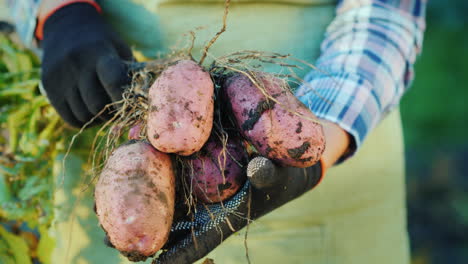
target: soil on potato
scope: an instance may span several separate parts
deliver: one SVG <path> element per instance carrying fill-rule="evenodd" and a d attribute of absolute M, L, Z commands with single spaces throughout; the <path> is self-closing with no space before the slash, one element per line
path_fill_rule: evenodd
<path fill-rule="evenodd" d="M 275 102 L 266 100 L 261 100 L 257 105 L 255 109 L 251 109 L 248 113 L 248 118 L 242 125 L 242 130 L 245 131 L 252 130 L 255 125 L 265 111 L 273 109 L 275 105 Z M 244 109 L 244 111 L 246 110 L 248 109 Z"/>

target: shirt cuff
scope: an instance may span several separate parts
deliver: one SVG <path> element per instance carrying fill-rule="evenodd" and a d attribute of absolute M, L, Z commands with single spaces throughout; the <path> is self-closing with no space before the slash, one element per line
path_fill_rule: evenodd
<path fill-rule="evenodd" d="M 299 100 L 307 106 L 317 117 L 337 124 L 351 135 L 351 141 L 349 150 L 340 158 L 339 163 L 354 155 L 357 149 L 361 146 L 369 131 L 376 126 L 382 115 L 381 107 L 377 98 L 372 89 L 372 85 L 364 78 L 354 73 L 330 73 L 325 68 L 323 72 L 315 72 L 307 76 L 310 81 L 305 82 L 302 86 L 297 89 L 296 94 Z"/>

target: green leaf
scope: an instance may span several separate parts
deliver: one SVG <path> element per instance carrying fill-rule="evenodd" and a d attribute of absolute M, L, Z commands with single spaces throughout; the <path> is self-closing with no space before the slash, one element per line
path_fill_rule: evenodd
<path fill-rule="evenodd" d="M 4 97 L 20 95 L 30 94 L 31 92 L 29 89 L 25 88 L 8 88 L 8 87 L 1 91 L 0 92 L 0 97 Z"/>
<path fill-rule="evenodd" d="M 14 54 L 11 54 L 5 53 L 3 57 L 2 56 L 2 60 L 6 66 L 9 72 L 16 72 L 20 71 L 18 67 L 17 62 L 14 57 Z M 10 50 L 14 53 L 16 52 L 14 50 Z M 6 50 L 8 50 L 7 48 Z"/>
<path fill-rule="evenodd" d="M 17 164 L 12 168 L 5 166 L 4 167 L 1 163 L 0 165 L 0 173 L 2 172 L 11 175 L 17 175 L 22 166 L 22 164 Z"/>
<path fill-rule="evenodd" d="M 3 204 L 1 208 L 0 209 L 0 217 L 1 217 L 8 220 L 15 220 L 20 221 L 27 222 L 30 227 L 33 228 L 36 224 L 37 226 L 38 219 L 37 212 L 35 208 L 33 207 L 24 205 L 24 206 L 17 202 L 8 202 L 4 204 Z"/>
<path fill-rule="evenodd" d="M 24 239 L 20 237 L 10 233 L 0 225 L 0 239 L 6 242 L 7 248 L 6 252 L 8 256 L 10 256 L 16 261 L 13 263 L 30 264 L 31 261 L 28 247 Z"/>
<path fill-rule="evenodd" d="M 11 194 L 7 181 L 6 175 L 0 171 L 0 205 L 1 205 L 11 200 Z"/>
<path fill-rule="evenodd" d="M 49 235 L 48 230 L 45 226 L 41 226 L 39 227 L 40 239 L 37 251 L 38 257 L 41 263 L 43 264 L 47 264 L 51 263 L 52 252 L 55 246 L 55 240 Z"/>
<path fill-rule="evenodd" d="M 6 255 L 1 254 L 3 253 L 0 249 L 0 263 L 5 264 L 16 264 L 13 258 Z"/>
<path fill-rule="evenodd" d="M 38 159 L 37 158 L 33 156 L 19 155 L 15 155 L 15 160 L 17 160 L 19 162 L 34 162 Z"/>
<path fill-rule="evenodd" d="M 33 63 L 31 57 L 27 54 L 23 52 L 17 52 L 16 54 L 17 64 L 21 72 L 28 71 L 32 70 L 33 66 Z"/>
<path fill-rule="evenodd" d="M 0 73 L 0 80 L 3 82 L 10 80 L 8 79 L 16 78 L 20 77 L 21 79 L 25 79 L 23 76 L 30 74 L 36 74 L 37 78 L 38 77 L 39 69 L 35 68 L 29 71 L 19 72 L 13 72 L 15 73 L 10 72 Z M 2 64 L 1 60 L 0 62 L 0 66 Z"/>
<path fill-rule="evenodd" d="M 1 43 L 0 48 L 0 52 L 3 52 L 6 57 L 6 55 L 13 56 L 14 56 L 16 51 L 15 50 L 14 44 L 11 41 L 7 40 L 6 41 Z M 3 57 L 2 59 L 4 59 Z"/>
<path fill-rule="evenodd" d="M 28 200 L 34 196 L 38 195 L 43 192 L 45 192 L 51 187 L 47 183 L 35 176 L 31 176 L 27 178 L 26 183 L 23 187 L 19 192 L 18 196 L 21 200 L 25 201 Z"/>

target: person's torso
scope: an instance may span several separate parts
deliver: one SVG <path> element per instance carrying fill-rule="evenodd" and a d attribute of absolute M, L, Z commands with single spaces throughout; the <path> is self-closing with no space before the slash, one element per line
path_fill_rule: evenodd
<path fill-rule="evenodd" d="M 243 50 L 250 50 L 274 52 L 285 54 L 289 54 L 294 57 L 312 63 L 318 57 L 320 44 L 324 37 L 325 29 L 334 17 L 335 0 L 240 0 L 231 2 L 227 19 L 227 29 L 210 49 L 210 56 L 216 57 Z M 167 53 L 173 47 L 187 47 L 190 43 L 190 30 L 195 33 L 195 44 L 192 53 L 195 59 L 200 57 L 200 52 L 206 44 L 221 28 L 224 10 L 224 0 L 114 0 L 100 2 L 105 14 L 110 22 L 126 40 L 147 56 L 153 57 Z M 279 71 L 280 67 L 269 67 L 266 71 Z M 306 68 L 299 74 L 304 74 L 311 69 Z"/>
<path fill-rule="evenodd" d="M 385 119 L 366 141 L 357 155 L 340 166 L 330 169 L 325 179 L 317 189 L 259 219 L 249 230 L 249 244 L 271 245 L 268 249 L 274 248 L 277 252 L 256 250 L 252 253 L 268 256 L 276 261 L 262 263 L 292 263 L 291 255 L 309 252 L 316 255 L 319 263 L 329 256 L 325 243 L 332 243 L 327 225 L 331 221 L 346 221 L 343 215 L 360 212 L 362 208 L 382 207 L 381 212 L 396 212 L 391 208 L 379 205 L 384 201 L 403 196 L 403 151 L 399 113 L 395 111 Z M 314 63 L 319 53 L 325 30 L 335 15 L 336 0 L 239 0 L 231 2 L 227 21 L 227 30 L 210 49 L 210 56 L 218 57 L 235 51 L 248 50 L 268 51 L 291 55 L 299 59 Z M 224 9 L 223 0 L 101 0 L 100 3 L 107 18 L 124 39 L 147 56 L 163 55 L 173 47 L 183 47 L 190 44 L 189 32 L 194 30 L 196 37 L 193 53 L 196 60 L 206 44 L 221 28 Z M 245 254 L 243 239 L 233 243 L 224 243 L 226 250 L 218 250 L 220 256 L 214 259 L 224 263 L 243 263 Z M 89 258 L 96 259 L 100 256 L 108 261 L 115 252 L 108 249 L 100 249 L 99 253 L 90 250 Z M 77 258 L 84 259 L 84 246 L 76 246 Z M 85 239 L 75 239 L 76 243 L 84 243 Z M 274 71 L 279 68 L 272 67 L 265 70 Z M 299 263 L 305 263 L 299 254 Z M 89 232 L 98 238 L 99 233 Z M 90 260 L 85 263 L 101 263 Z M 303 74 L 310 70 L 305 67 Z M 354 236 L 347 239 L 354 241 Z M 292 250 L 284 254 L 285 250 Z"/>

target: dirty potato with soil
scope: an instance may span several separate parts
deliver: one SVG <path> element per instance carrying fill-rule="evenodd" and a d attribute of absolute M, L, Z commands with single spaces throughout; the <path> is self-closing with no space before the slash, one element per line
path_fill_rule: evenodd
<path fill-rule="evenodd" d="M 174 214 L 175 188 L 175 182 L 172 164 L 169 156 L 156 150 L 147 142 L 133 140 L 128 143 L 117 148 L 108 159 L 104 168 L 101 173 L 95 189 L 96 214 L 112 245 L 131 260 L 136 261 L 143 260 L 157 252 L 164 244 L 168 237 Z"/>
<path fill-rule="evenodd" d="M 208 141 L 201 151 L 191 160 L 189 160 L 189 170 L 186 174 L 188 175 L 190 183 L 193 189 L 193 193 L 198 200 L 207 203 L 214 203 L 223 201 L 234 195 L 240 188 L 246 180 L 245 166 L 247 162 L 247 155 L 239 138 L 229 137 L 224 145 L 219 138 L 213 135 Z"/>
<path fill-rule="evenodd" d="M 299 101 L 292 93 L 286 81 L 265 73 L 257 73 L 252 75 L 234 74 L 225 80 L 224 87 L 225 93 L 240 131 L 247 140 L 263 155 L 285 166 L 304 167 L 312 166 L 320 159 L 325 147 L 325 140 L 322 126 L 316 121 L 317 119 L 310 110 Z"/>
<path fill-rule="evenodd" d="M 209 137 L 213 123 L 214 99 L 213 100 L 214 86 L 210 74 L 194 61 L 190 60 L 182 60 L 164 70 L 149 90 L 149 110 L 147 120 L 147 132 L 148 138 L 152 145 L 159 150 L 166 153 L 174 153 L 185 156 L 190 155 L 200 150 Z"/>

